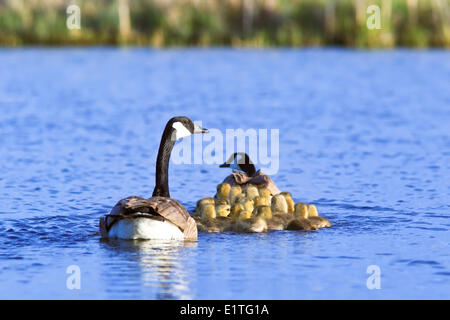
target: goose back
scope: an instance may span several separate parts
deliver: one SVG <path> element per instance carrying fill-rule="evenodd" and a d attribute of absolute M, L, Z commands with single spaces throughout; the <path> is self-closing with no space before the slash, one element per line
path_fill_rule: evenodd
<path fill-rule="evenodd" d="M 197 240 L 197 228 L 195 220 L 190 215 L 187 211 L 177 200 L 170 198 L 157 196 L 146 199 L 136 196 L 132 196 L 121 200 L 112 208 L 111 213 L 100 219 L 100 229 L 102 237 L 107 237 L 108 232 L 113 224 L 122 219 L 147 216 L 148 218 L 157 219 L 165 219 L 176 225 L 183 233 L 185 240 Z"/>

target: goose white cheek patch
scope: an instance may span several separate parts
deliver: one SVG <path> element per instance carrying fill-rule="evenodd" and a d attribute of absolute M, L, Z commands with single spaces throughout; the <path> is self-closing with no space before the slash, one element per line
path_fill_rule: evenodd
<path fill-rule="evenodd" d="M 180 122 L 174 122 L 172 126 L 175 130 L 175 131 L 172 136 L 172 140 L 177 140 L 190 135 L 193 134 Z"/>

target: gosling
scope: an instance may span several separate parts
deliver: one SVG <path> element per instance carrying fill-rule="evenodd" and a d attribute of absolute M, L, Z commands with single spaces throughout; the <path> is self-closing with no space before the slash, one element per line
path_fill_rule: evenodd
<path fill-rule="evenodd" d="M 259 194 L 258 188 L 254 185 L 249 185 L 246 190 L 246 194 L 247 196 L 250 200 L 254 200 Z"/>
<path fill-rule="evenodd" d="M 254 209 L 253 214 L 256 217 L 260 217 L 265 219 L 266 221 L 268 230 L 284 230 L 284 226 L 280 219 L 278 218 L 273 219 L 272 211 L 270 206 L 266 206 L 262 205 L 264 206 L 259 206 Z"/>
<path fill-rule="evenodd" d="M 290 214 L 294 213 L 295 209 L 295 205 L 291 195 L 289 192 L 282 192 L 279 194 L 283 195 L 286 201 L 287 205 L 288 208 L 287 213 L 291 213 Z"/>
<path fill-rule="evenodd" d="M 233 228 L 233 230 L 237 232 L 252 233 L 261 233 L 267 231 L 267 223 L 263 218 L 259 217 L 252 217 L 252 212 L 245 210 L 240 212 L 238 220 L 235 221 Z"/>
<path fill-rule="evenodd" d="M 220 183 L 217 187 L 217 193 L 216 191 L 215 199 L 220 200 L 226 200 L 228 201 L 231 188 L 230 184 L 226 183 Z"/>
<path fill-rule="evenodd" d="M 308 220 L 309 220 L 318 228 L 331 227 L 331 223 L 326 219 L 322 217 L 319 216 L 318 213 L 316 206 L 312 204 L 311 203 L 308 207 Z"/>
<path fill-rule="evenodd" d="M 302 203 L 297 203 L 296 205 L 295 203 L 295 208 L 294 215 L 295 219 L 290 222 L 285 229 L 290 230 L 316 230 L 317 228 L 308 218 L 308 208 L 306 204 Z"/>

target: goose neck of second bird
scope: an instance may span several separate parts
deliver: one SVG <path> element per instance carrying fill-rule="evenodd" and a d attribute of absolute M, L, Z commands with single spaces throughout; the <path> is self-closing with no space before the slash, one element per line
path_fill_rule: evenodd
<path fill-rule="evenodd" d="M 155 177 L 156 181 L 152 197 L 153 196 L 170 197 L 169 189 L 168 176 L 168 171 L 170 156 L 172 150 L 175 142 L 172 138 L 173 129 L 171 124 L 167 124 L 162 136 L 157 157 Z"/>

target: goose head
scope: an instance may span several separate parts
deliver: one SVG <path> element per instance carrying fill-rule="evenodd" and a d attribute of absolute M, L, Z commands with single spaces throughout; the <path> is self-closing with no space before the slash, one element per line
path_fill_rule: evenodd
<path fill-rule="evenodd" d="M 168 125 L 171 131 L 171 140 L 176 141 L 184 137 L 191 136 L 189 135 L 203 133 L 208 133 L 207 129 L 203 128 L 196 124 L 190 119 L 184 116 L 179 116 L 173 118 L 169 120 Z"/>
<path fill-rule="evenodd" d="M 219 166 L 222 168 L 230 167 L 234 170 L 240 171 L 245 173 L 250 177 L 254 175 L 256 173 L 256 169 L 254 165 L 247 154 L 246 153 L 240 152 L 239 153 L 235 152 L 230 156 L 226 162 Z"/>

